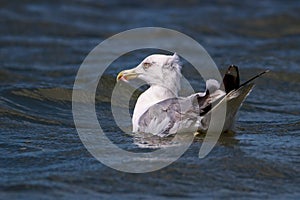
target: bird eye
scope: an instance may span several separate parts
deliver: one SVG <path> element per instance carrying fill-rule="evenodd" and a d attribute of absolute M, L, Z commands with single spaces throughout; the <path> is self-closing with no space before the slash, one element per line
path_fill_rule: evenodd
<path fill-rule="evenodd" d="M 151 65 L 152 64 L 148 62 L 144 62 L 143 64 L 143 68 L 146 69 L 148 69 Z"/>

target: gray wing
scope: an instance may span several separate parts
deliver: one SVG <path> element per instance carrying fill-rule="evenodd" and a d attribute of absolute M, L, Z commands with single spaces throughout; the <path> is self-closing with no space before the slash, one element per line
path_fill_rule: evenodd
<path fill-rule="evenodd" d="M 179 121 L 181 117 L 181 112 L 180 105 L 177 98 L 171 98 L 173 99 L 168 99 L 158 103 L 152 106 L 140 117 L 139 122 L 139 132 L 151 133 L 155 135 L 168 135 L 168 134 L 170 130 L 175 124 L 175 123 Z"/>
<path fill-rule="evenodd" d="M 152 106 L 140 117 L 139 122 L 139 132 L 151 133 L 155 135 L 162 136 L 166 136 L 174 134 L 178 132 L 191 132 L 196 131 L 200 128 L 201 129 L 205 129 L 206 124 L 202 124 L 202 119 L 205 114 L 211 110 L 211 104 L 217 99 L 224 95 L 223 93 L 210 95 L 209 94 L 197 93 L 185 98 L 173 98 L 164 100 Z"/>

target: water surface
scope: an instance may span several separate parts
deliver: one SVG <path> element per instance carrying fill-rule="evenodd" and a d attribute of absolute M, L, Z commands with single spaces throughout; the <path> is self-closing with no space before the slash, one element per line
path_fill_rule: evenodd
<path fill-rule="evenodd" d="M 154 0 L 150 2 L 132 1 L 64 1 L 15 1 L 2 0 L 0 12 L 0 43 L 1 47 L 0 86 L 0 195 L 1 199 L 39 199 L 68 198 L 79 199 L 94 198 L 109 199 L 121 197 L 127 199 L 180 198 L 184 199 L 213 198 L 242 198 L 299 199 L 300 195 L 299 159 L 300 127 L 300 5 L 299 1 L 274 1 L 268 0 L 260 2 L 242 1 L 182 1 L 174 2 Z M 90 155 L 81 142 L 74 126 L 71 109 L 71 97 L 74 80 L 78 69 L 84 58 L 95 46 L 108 37 L 121 31 L 144 26 L 154 26 L 171 28 L 189 35 L 204 46 L 223 72 L 230 63 L 240 66 L 242 81 L 266 69 L 272 70 L 269 74 L 256 81 L 257 85 L 242 107 L 236 126 L 236 135 L 223 135 L 213 150 L 205 159 L 198 159 L 197 155 L 203 139 L 197 138 L 186 153 L 177 161 L 164 169 L 146 174 L 128 174 L 116 171 L 103 165 Z M 111 89 L 115 83 L 115 76 L 120 71 L 138 64 L 148 52 L 139 51 L 123 58 L 121 63 L 117 62 L 107 70 L 102 81 L 106 89 L 97 97 L 97 110 L 99 121 L 106 126 L 109 137 L 126 149 L 135 150 L 132 138 L 125 135 L 115 125 L 109 113 Z M 203 82 L 188 68 L 183 68 L 183 74 L 196 87 L 203 88 Z"/>

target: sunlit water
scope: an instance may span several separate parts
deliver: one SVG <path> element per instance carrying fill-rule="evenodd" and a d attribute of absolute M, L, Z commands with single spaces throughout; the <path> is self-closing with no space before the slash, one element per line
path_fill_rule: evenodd
<path fill-rule="evenodd" d="M 0 191 L 0 199 L 18 198 L 37 199 L 69 198 L 78 199 L 95 198 L 108 199 L 121 197 L 125 199 L 182 198 L 219 198 L 224 197 L 286 199 L 298 199 L 300 195 L 299 159 L 300 127 L 300 5 L 299 1 L 265 1 L 261 2 L 213 1 L 199 3 L 193 0 L 185 2 L 153 1 L 146 3 L 118 1 L 74 1 L 70 3 L 55 1 L 15 1 L 1 1 L 1 23 L 0 42 L 1 46 L 0 89 Z M 242 81 L 266 69 L 272 70 L 269 74 L 256 81 L 257 85 L 242 107 L 236 126 L 236 135 L 223 135 L 212 152 L 204 159 L 198 159 L 198 152 L 203 138 L 197 138 L 187 152 L 177 161 L 164 169 L 146 174 L 128 174 L 116 171 L 103 165 L 90 155 L 81 142 L 74 126 L 71 109 L 72 88 L 77 70 L 86 55 L 99 43 L 108 37 L 121 31 L 142 26 L 156 26 L 170 28 L 183 32 L 198 41 L 204 46 L 223 72 L 230 63 L 240 66 Z M 99 123 L 105 127 L 106 134 L 122 148 L 134 151 L 139 149 L 132 137 L 124 134 L 116 125 L 109 110 L 111 90 L 115 83 L 115 77 L 120 70 L 136 66 L 148 53 L 137 51 L 115 63 L 107 70 L 101 82 L 96 100 Z M 183 74 L 197 90 L 203 89 L 203 83 L 190 68 L 183 68 Z"/>

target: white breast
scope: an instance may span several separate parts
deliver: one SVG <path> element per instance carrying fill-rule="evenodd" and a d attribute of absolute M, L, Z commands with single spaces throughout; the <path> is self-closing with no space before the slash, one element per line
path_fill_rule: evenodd
<path fill-rule="evenodd" d="M 133 127 L 133 132 L 137 132 L 138 130 L 138 125 L 140 117 L 153 105 L 163 100 L 175 97 L 177 97 L 177 94 L 172 93 L 171 91 L 163 87 L 155 85 L 154 85 L 150 87 L 150 88 L 140 95 L 135 106 L 132 119 Z"/>

